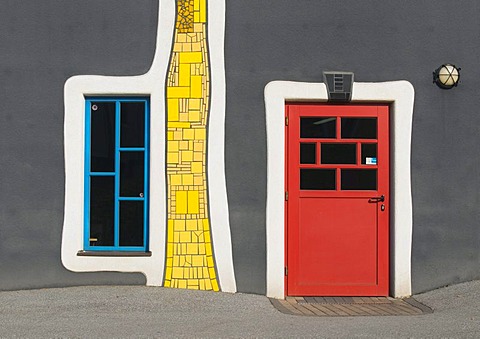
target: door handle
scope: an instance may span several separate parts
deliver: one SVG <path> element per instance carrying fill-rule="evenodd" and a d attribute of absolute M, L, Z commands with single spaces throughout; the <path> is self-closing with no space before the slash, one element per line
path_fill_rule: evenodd
<path fill-rule="evenodd" d="M 385 197 L 386 196 L 382 195 L 378 197 L 373 197 L 369 199 L 369 202 L 383 202 L 385 201 Z"/>

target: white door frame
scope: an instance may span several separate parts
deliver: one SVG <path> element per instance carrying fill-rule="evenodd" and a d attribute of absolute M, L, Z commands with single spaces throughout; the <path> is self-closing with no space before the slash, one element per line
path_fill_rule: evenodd
<path fill-rule="evenodd" d="M 355 82 L 353 86 L 352 103 L 390 103 L 390 136 L 391 170 L 390 188 L 391 192 L 390 223 L 390 293 L 395 297 L 411 296 L 411 257 L 413 221 L 412 208 L 410 162 L 411 156 L 411 142 L 414 96 L 414 88 L 410 82 L 402 80 L 398 81 L 371 83 L 361 83 Z M 285 257 L 285 200 L 285 102 L 290 100 L 301 101 L 326 102 L 328 98 L 325 83 L 306 83 L 286 81 L 271 81 L 265 88 L 266 121 L 267 131 L 267 186 L 266 231 L 267 267 L 266 280 L 268 297 L 284 299 L 285 295 L 284 277 Z"/>

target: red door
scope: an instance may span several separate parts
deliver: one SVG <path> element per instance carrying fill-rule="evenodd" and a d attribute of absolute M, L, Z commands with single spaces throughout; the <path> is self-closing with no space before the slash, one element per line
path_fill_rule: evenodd
<path fill-rule="evenodd" d="M 286 257 L 287 269 L 286 280 L 287 296 L 387 296 L 389 283 L 389 113 L 387 105 L 371 106 L 362 105 L 346 106 L 307 104 L 287 104 L 286 113 L 289 121 L 286 132 L 287 142 L 286 165 L 288 198 L 286 202 L 287 219 L 286 230 Z"/>

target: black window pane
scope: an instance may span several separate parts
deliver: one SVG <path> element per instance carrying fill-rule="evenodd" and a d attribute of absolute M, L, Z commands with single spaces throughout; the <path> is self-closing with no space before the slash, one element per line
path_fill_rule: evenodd
<path fill-rule="evenodd" d="M 114 176 L 94 176 L 90 178 L 90 238 L 89 240 L 90 246 L 114 246 Z"/>
<path fill-rule="evenodd" d="M 300 146 L 300 163 L 303 164 L 315 164 L 316 162 L 316 144 L 312 143 L 301 143 Z"/>
<path fill-rule="evenodd" d="M 121 128 L 120 143 L 121 147 L 144 147 L 145 119 L 145 102 L 130 102 L 128 103 L 121 103 L 120 109 L 121 121 Z"/>
<path fill-rule="evenodd" d="M 361 145 L 362 155 L 362 164 L 372 165 L 376 165 L 377 163 L 377 144 L 363 144 Z"/>
<path fill-rule="evenodd" d="M 120 246 L 144 246 L 144 201 L 120 201 L 120 212 L 119 223 L 120 221 L 119 234 Z"/>
<path fill-rule="evenodd" d="M 90 107 L 91 117 L 91 137 L 90 141 L 91 149 L 91 172 L 114 172 L 115 166 L 115 102 L 92 102 Z"/>
<path fill-rule="evenodd" d="M 300 120 L 300 138 L 336 138 L 336 117 L 301 117 Z"/>
<path fill-rule="evenodd" d="M 356 144 L 321 144 L 321 164 L 356 164 Z"/>
<path fill-rule="evenodd" d="M 341 118 L 341 138 L 369 139 L 377 139 L 377 118 Z"/>
<path fill-rule="evenodd" d="M 120 153 L 120 197 L 143 197 L 144 193 L 144 152 L 130 151 L 124 151 Z"/>
<path fill-rule="evenodd" d="M 305 190 L 336 190 L 336 169 L 300 169 L 300 189 Z"/>
<path fill-rule="evenodd" d="M 364 170 L 352 169 L 341 169 L 341 190 L 377 190 L 377 170 L 375 169 Z"/>

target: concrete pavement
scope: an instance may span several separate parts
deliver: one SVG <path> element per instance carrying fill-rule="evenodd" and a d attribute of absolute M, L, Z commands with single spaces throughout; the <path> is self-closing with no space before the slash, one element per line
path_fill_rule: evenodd
<path fill-rule="evenodd" d="M 480 338 L 480 280 L 444 288 L 414 296 L 417 300 L 433 308 L 435 313 L 416 316 L 350 317 L 337 317 L 327 318 L 287 315 L 277 311 L 266 297 L 257 295 L 217 293 L 136 286 L 95 286 L 0 292 L 0 337 L 56 338 L 61 337 L 96 338 L 205 337 L 317 337 L 340 338 L 369 337 L 388 338 Z"/>

